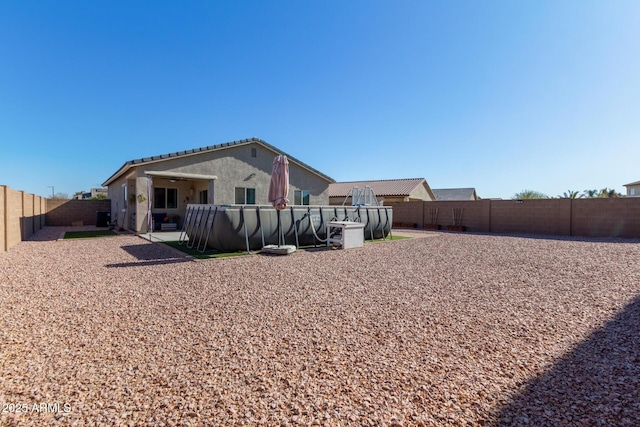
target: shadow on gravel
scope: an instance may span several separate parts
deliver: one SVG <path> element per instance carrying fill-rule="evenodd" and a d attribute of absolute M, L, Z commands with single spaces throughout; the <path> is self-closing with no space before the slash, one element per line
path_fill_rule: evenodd
<path fill-rule="evenodd" d="M 524 390 L 499 412 L 497 419 L 497 426 L 520 426 L 524 425 L 539 426 L 614 426 L 636 426 L 640 424 L 640 296 L 602 328 L 595 331 L 592 335 L 554 365 L 549 372 L 530 381 Z"/>
<path fill-rule="evenodd" d="M 149 261 L 134 262 L 124 263 L 110 264 L 106 264 L 105 267 L 110 268 L 138 267 L 143 266 L 162 265 L 178 263 L 189 262 L 189 260 L 177 258 L 176 259 L 172 259 Z"/>
<path fill-rule="evenodd" d="M 65 231 L 69 231 L 64 227 L 51 227 L 47 226 L 37 231 L 32 235 L 23 240 L 26 241 L 41 242 L 52 241 L 56 241 L 60 239 L 64 236 Z"/>
<path fill-rule="evenodd" d="M 597 243 L 640 243 L 640 239 L 634 238 L 612 237 L 599 237 L 577 236 L 566 236 L 544 235 L 522 234 L 492 234 L 500 236 L 523 238 L 537 240 L 552 240 L 576 242 Z"/>
<path fill-rule="evenodd" d="M 110 264 L 104 265 L 109 268 L 140 266 L 161 265 L 186 262 L 190 262 L 190 260 L 174 253 L 173 251 L 163 246 L 149 243 L 136 245 L 127 245 L 120 247 L 125 251 L 140 261 L 141 262 L 133 262 Z"/>
<path fill-rule="evenodd" d="M 430 235 L 431 234 L 473 235 L 495 237 L 504 237 L 519 238 L 537 240 L 552 240 L 577 242 L 598 243 L 640 243 L 640 238 L 609 237 L 570 236 L 558 235 L 528 234 L 522 233 L 504 233 L 490 232 L 470 231 L 460 232 L 441 230 L 429 230 Z M 410 228 L 408 231 L 412 231 Z"/>

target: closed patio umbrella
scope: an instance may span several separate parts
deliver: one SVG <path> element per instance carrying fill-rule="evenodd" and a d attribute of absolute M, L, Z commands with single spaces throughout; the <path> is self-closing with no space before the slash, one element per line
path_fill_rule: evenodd
<path fill-rule="evenodd" d="M 280 211 L 286 208 L 289 201 L 288 197 L 289 187 L 289 163 L 287 157 L 284 155 L 279 155 L 274 158 L 268 196 L 268 201 L 274 206 L 277 211 L 278 229 L 278 246 L 285 243 L 283 234 L 281 243 L 281 233 L 282 235 L 281 224 Z"/>

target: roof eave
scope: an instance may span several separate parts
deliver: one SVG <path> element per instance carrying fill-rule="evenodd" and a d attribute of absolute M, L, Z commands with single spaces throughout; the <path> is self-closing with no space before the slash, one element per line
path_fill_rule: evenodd
<path fill-rule="evenodd" d="M 166 154 L 127 161 L 121 168 L 101 185 L 108 186 L 133 167 L 170 160 L 179 157 L 185 157 L 219 150 L 229 148 L 255 143 L 259 144 L 276 153 L 286 155 L 288 159 L 304 169 L 322 178 L 330 183 L 335 183 L 334 179 L 324 174 L 292 156 L 280 150 L 263 140 L 255 137 L 248 139 L 223 143 L 215 145 L 187 150 Z"/>
<path fill-rule="evenodd" d="M 129 170 L 131 166 L 131 162 L 125 162 L 121 168 L 117 171 L 101 185 L 104 187 L 108 187 L 108 185 L 112 183 Z"/>

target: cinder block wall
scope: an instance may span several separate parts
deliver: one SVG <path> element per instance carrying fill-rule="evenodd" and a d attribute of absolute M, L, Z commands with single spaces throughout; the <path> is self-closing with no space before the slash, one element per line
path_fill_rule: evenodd
<path fill-rule="evenodd" d="M 599 199 L 577 199 L 573 201 L 572 210 L 572 234 L 579 236 L 607 237 L 611 236 L 618 237 L 640 237 L 640 197 L 629 197 L 625 198 Z"/>
<path fill-rule="evenodd" d="M 21 191 L 13 190 L 7 186 L 0 186 L 0 251 L 6 251 L 20 242 L 30 237 L 44 226 L 44 213 L 46 210 L 46 200 L 41 197 Z"/>
<path fill-rule="evenodd" d="M 438 208 L 437 226 L 453 225 L 453 208 L 463 208 L 462 223 L 468 231 L 479 232 L 490 232 L 508 234 L 527 234 L 569 236 L 640 238 L 640 197 L 629 197 L 625 198 L 597 199 L 542 199 L 517 201 L 511 200 L 444 201 L 399 203 L 393 205 L 395 226 L 416 226 L 420 228 L 430 223 L 430 210 Z M 422 211 L 422 219 L 418 216 Z"/>
<path fill-rule="evenodd" d="M 406 202 L 390 204 L 393 208 L 393 222 L 394 226 L 413 227 L 421 228 L 423 225 L 424 210 L 426 206 L 424 201 L 413 201 L 409 202 Z"/>
<path fill-rule="evenodd" d="M 437 220 L 436 224 L 445 227 L 449 225 L 454 225 L 453 209 L 463 209 L 462 214 L 462 223 L 468 231 L 481 232 L 489 232 L 490 228 L 490 219 L 491 205 L 489 200 L 480 200 L 478 201 L 446 201 L 424 202 L 424 213 L 423 224 L 429 224 L 431 221 L 431 209 L 437 209 Z"/>
<path fill-rule="evenodd" d="M 7 204 L 5 224 L 6 230 L 6 246 L 5 251 L 19 243 L 22 239 L 23 196 L 23 192 L 12 190 L 7 187 L 6 198 Z"/>
<path fill-rule="evenodd" d="M 82 221 L 84 225 L 96 225 L 97 212 L 110 212 L 111 208 L 110 200 L 49 200 L 36 195 L 14 190 L 6 186 L 0 185 L 0 252 L 7 250 L 32 236 L 46 225 L 55 226 L 70 226 L 73 222 Z"/>
<path fill-rule="evenodd" d="M 571 199 L 535 199 L 518 202 L 514 200 L 491 201 L 491 232 L 508 234 L 517 233 L 547 235 L 556 235 L 571 236 Z"/>
<path fill-rule="evenodd" d="M 0 252 L 7 251 L 6 234 L 6 198 L 7 186 L 0 186 Z"/>
<path fill-rule="evenodd" d="M 34 201 L 35 195 L 26 193 L 22 193 L 22 216 L 21 220 L 22 224 L 22 238 L 23 240 L 27 239 L 33 235 L 35 226 L 34 221 Z"/>
<path fill-rule="evenodd" d="M 103 200 L 80 200 L 74 199 L 72 200 L 48 200 L 46 216 L 46 226 L 70 226 L 75 222 L 82 221 L 83 225 L 96 225 L 97 212 L 111 212 L 111 202 L 109 199 Z"/>

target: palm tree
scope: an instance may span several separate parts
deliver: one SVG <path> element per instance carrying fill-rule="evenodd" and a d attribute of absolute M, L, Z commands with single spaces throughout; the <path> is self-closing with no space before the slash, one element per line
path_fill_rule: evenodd
<path fill-rule="evenodd" d="M 571 199 L 582 198 L 585 196 L 583 195 L 579 195 L 579 191 L 575 191 L 569 190 L 566 192 L 564 192 L 562 196 L 557 196 L 560 198 L 567 198 Z"/>
<path fill-rule="evenodd" d="M 602 198 L 613 198 L 622 197 L 622 194 L 618 193 L 613 189 L 605 188 L 601 190 L 600 191 L 597 197 Z"/>
<path fill-rule="evenodd" d="M 589 198 L 593 198 L 598 197 L 599 191 L 594 189 L 595 190 L 584 190 L 583 195 L 585 197 Z"/>
<path fill-rule="evenodd" d="M 604 188 L 600 190 L 585 190 L 583 193 L 584 197 L 591 198 L 612 198 L 623 197 L 623 194 L 616 192 L 614 189 Z"/>

